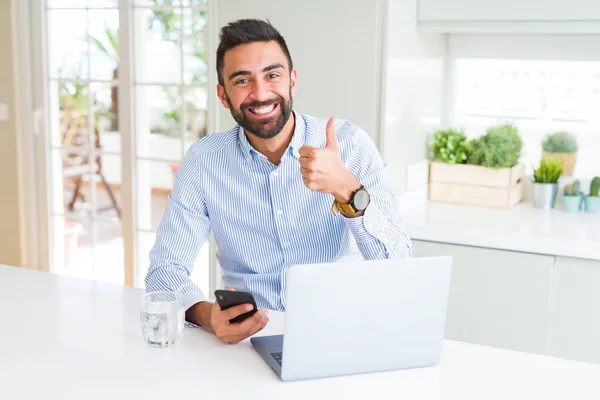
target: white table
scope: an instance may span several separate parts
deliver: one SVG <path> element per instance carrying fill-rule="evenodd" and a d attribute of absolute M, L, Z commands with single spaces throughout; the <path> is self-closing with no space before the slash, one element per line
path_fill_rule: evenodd
<path fill-rule="evenodd" d="M 600 366 L 496 349 L 445 340 L 442 362 L 436 367 L 295 382 L 281 382 L 254 351 L 248 340 L 236 345 L 227 345 L 203 330 L 186 327 L 181 345 L 171 349 L 156 349 L 147 347 L 142 340 L 139 323 L 139 304 L 143 292 L 137 289 L 57 276 L 51 274 L 0 266 L 0 399 L 182 399 L 189 398 L 206 400 L 237 399 L 341 399 L 345 398 L 372 399 L 380 398 L 481 400 L 498 399 L 600 399 Z M 262 335 L 282 332 L 283 319 L 281 314 L 272 313 L 270 323 Z"/>

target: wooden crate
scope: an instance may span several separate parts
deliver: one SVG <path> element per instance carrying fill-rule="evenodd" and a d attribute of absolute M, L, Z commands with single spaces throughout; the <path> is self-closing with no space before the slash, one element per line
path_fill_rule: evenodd
<path fill-rule="evenodd" d="M 521 163 L 512 168 L 494 169 L 471 165 L 461 164 L 447 164 L 439 162 L 432 162 L 430 166 L 429 199 L 431 201 L 492 207 L 509 208 L 520 202 L 524 195 L 524 167 Z"/>

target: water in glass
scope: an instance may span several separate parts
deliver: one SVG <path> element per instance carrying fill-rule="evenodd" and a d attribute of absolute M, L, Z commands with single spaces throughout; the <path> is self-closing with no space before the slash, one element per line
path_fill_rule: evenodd
<path fill-rule="evenodd" d="M 178 344 L 182 336 L 184 325 L 184 308 L 183 303 L 179 297 L 175 294 L 170 292 L 152 292 L 145 295 L 142 300 L 141 315 L 140 314 L 143 337 L 148 345 L 161 348 L 172 347 Z"/>

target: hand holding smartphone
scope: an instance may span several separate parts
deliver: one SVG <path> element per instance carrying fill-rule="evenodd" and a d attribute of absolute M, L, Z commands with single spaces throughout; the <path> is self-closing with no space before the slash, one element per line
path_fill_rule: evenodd
<path fill-rule="evenodd" d="M 252 304 L 253 309 L 234 318 L 229 320 L 230 324 L 240 323 L 255 314 L 258 309 L 256 303 L 252 294 L 248 292 L 223 290 L 215 290 L 215 297 L 222 311 L 232 307 L 243 304 Z"/>

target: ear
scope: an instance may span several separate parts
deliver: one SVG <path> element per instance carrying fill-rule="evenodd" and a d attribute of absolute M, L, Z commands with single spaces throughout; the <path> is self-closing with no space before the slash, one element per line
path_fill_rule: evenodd
<path fill-rule="evenodd" d="M 296 86 L 297 76 L 297 72 L 295 68 L 293 68 L 290 74 L 290 84 L 291 88 L 292 96 L 295 96 L 296 94 Z"/>
<path fill-rule="evenodd" d="M 217 91 L 217 95 L 219 98 L 224 108 L 229 109 L 229 105 L 227 101 L 226 96 L 225 90 L 223 86 L 219 84 L 218 83 L 216 87 Z"/>

